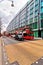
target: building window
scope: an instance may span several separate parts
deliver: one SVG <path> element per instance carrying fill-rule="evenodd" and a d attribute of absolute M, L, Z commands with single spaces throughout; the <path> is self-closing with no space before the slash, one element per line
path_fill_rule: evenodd
<path fill-rule="evenodd" d="M 34 1 L 33 3 L 32 1 L 30 6 L 33 6 L 34 5 Z"/>
<path fill-rule="evenodd" d="M 38 17 L 35 17 L 34 20 L 34 22 L 37 22 L 38 21 Z"/>
<path fill-rule="evenodd" d="M 34 1 L 38 3 L 38 0 L 36 0 Z"/>
<path fill-rule="evenodd" d="M 38 15 L 38 10 L 35 10 L 35 16 Z"/>
<path fill-rule="evenodd" d="M 30 12 L 30 15 L 33 15 L 33 12 Z"/>
<path fill-rule="evenodd" d="M 35 0 L 36 5 L 38 2 L 38 0 Z"/>
<path fill-rule="evenodd" d="M 43 13 L 43 7 L 41 7 L 41 13 Z"/>
<path fill-rule="evenodd" d="M 43 0 L 40 1 L 43 2 Z"/>
<path fill-rule="evenodd" d="M 33 24 L 28 25 L 33 29 Z"/>
<path fill-rule="evenodd" d="M 38 10 L 38 4 L 36 4 L 35 7 L 35 11 Z"/>
<path fill-rule="evenodd" d="M 43 19 L 43 14 L 41 14 L 41 19 Z"/>
<path fill-rule="evenodd" d="M 43 28 L 43 18 L 41 21 L 41 28 Z"/>
<path fill-rule="evenodd" d="M 33 11 L 33 6 L 30 10 L 31 14 Z"/>
<path fill-rule="evenodd" d="M 33 22 L 33 18 L 30 18 L 30 23 Z"/>
<path fill-rule="evenodd" d="M 33 6 L 30 10 L 31 12 L 33 10 Z"/>
<path fill-rule="evenodd" d="M 41 6 L 43 6 L 43 2 L 41 2 Z"/>
<path fill-rule="evenodd" d="M 37 1 L 39 0 L 34 0 Z"/>
<path fill-rule="evenodd" d="M 37 22 L 36 22 L 34 23 L 33 24 L 33 29 L 37 29 Z"/>
<path fill-rule="evenodd" d="M 41 36 L 43 39 L 43 29 L 41 32 Z"/>
<path fill-rule="evenodd" d="M 38 37 L 38 31 L 34 31 L 34 37 Z"/>

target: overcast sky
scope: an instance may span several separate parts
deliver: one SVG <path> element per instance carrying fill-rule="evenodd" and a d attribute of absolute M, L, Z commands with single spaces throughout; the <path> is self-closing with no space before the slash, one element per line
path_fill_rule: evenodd
<path fill-rule="evenodd" d="M 0 12 L 1 16 L 0 16 L 2 19 L 3 26 L 2 24 L 3 28 L 3 30 L 5 30 L 8 24 L 18 11 L 25 5 L 27 1 L 30 1 L 28 0 L 13 0 L 14 2 L 14 7 L 11 7 L 11 0 L 2 0 L 2 3 L 1 0 L 0 1 Z"/>

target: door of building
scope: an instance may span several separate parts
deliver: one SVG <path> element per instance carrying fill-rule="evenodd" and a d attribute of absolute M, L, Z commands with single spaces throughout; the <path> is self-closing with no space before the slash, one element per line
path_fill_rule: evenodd
<path fill-rule="evenodd" d="M 41 30 L 38 30 L 38 37 L 41 37 Z"/>

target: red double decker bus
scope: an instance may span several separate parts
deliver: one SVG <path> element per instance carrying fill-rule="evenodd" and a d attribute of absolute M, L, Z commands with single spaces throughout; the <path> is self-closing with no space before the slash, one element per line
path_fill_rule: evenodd
<path fill-rule="evenodd" d="M 27 40 L 33 40 L 34 38 L 32 29 L 29 27 L 25 26 L 24 28 L 20 28 L 18 32 L 17 30 L 18 33 L 15 34 L 19 34 L 21 32 L 23 36 L 22 37 Z"/>
<path fill-rule="evenodd" d="M 24 28 L 23 31 L 23 38 L 27 40 L 33 40 L 34 39 L 33 32 L 30 28 Z"/>

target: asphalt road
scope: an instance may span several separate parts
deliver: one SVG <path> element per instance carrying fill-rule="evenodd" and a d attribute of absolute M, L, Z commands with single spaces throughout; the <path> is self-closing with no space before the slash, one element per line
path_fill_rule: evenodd
<path fill-rule="evenodd" d="M 4 36 L 2 38 L 5 45 L 17 43 L 21 42 L 16 40 L 15 40 Z"/>
<path fill-rule="evenodd" d="M 30 65 L 35 62 L 37 61 L 35 60 L 37 60 L 43 56 L 43 40 L 29 41 L 20 42 L 6 37 L 4 37 L 2 38 L 5 45 L 4 47 L 6 51 L 7 56 L 9 60 L 10 65 L 11 64 L 17 61 L 19 64 L 20 65 Z"/>
<path fill-rule="evenodd" d="M 2 55 L 2 59 L 0 64 L 2 63 L 2 65 L 13 65 L 13 63 L 12 64 L 9 63 L 9 58 L 8 58 L 8 55 L 7 56 L 6 49 L 5 49 L 5 45 L 9 45 L 9 44 L 15 44 L 15 43 L 19 43 L 20 41 L 17 41 L 17 40 L 12 39 L 5 36 L 2 37 L 2 36 L 0 41 L 2 41 L 0 46 L 3 48 L 0 50 L 2 52 L 0 56 Z M 14 62 L 14 64 L 17 64 L 18 65 L 18 62 Z M 2 46 L 1 46 L 2 45 Z"/>

